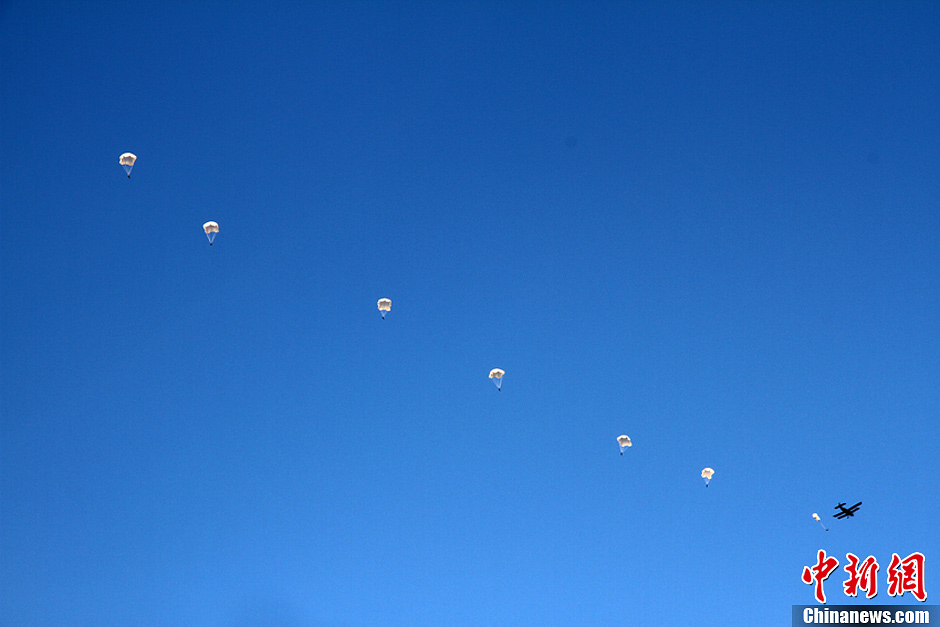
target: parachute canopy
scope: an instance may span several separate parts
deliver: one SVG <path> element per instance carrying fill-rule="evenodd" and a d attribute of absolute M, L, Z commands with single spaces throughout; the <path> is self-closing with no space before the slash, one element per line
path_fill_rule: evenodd
<path fill-rule="evenodd" d="M 706 487 L 707 487 L 710 480 L 714 474 L 715 471 L 713 469 L 706 467 L 701 471 L 701 477 L 705 479 Z"/>
<path fill-rule="evenodd" d="M 127 174 L 128 178 L 130 178 L 130 174 L 137 157 L 133 154 L 128 152 L 122 154 L 119 159 L 119 162 L 122 166 Z"/>
<path fill-rule="evenodd" d="M 499 390 L 501 390 L 501 380 L 505 373 L 503 369 L 495 368 L 489 372 L 489 378 L 494 380 L 494 382 Z"/>
<path fill-rule="evenodd" d="M 812 515 L 813 517 L 816 521 L 820 521 L 820 518 L 817 513 L 813 513 Z"/>
<path fill-rule="evenodd" d="M 208 238 L 211 247 L 216 235 L 219 231 L 219 227 L 218 223 L 213 221 L 209 221 L 204 224 L 203 228 Z"/>
<path fill-rule="evenodd" d="M 631 447 L 632 443 L 630 439 L 627 435 L 621 435 L 616 438 L 620 447 L 620 450 L 621 456 L 626 447 Z"/>
<path fill-rule="evenodd" d="M 391 299 L 383 298 L 378 300 L 377 304 L 379 312 L 382 312 L 382 318 L 385 319 L 386 312 L 390 312 L 391 308 Z"/>

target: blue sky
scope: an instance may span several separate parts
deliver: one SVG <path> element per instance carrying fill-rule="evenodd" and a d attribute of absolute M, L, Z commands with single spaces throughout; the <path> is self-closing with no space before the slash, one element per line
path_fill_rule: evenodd
<path fill-rule="evenodd" d="M 879 559 L 881 591 L 873 603 L 913 602 L 886 596 L 890 554 L 926 554 L 928 603 L 939 595 L 931 575 L 940 556 L 940 225 L 936 216 L 940 192 L 940 5 L 933 3 L 606 2 L 88 3 L 7 1 L 0 6 L 0 411 L 0 625 L 400 626 L 579 625 L 789 625 L 791 605 L 814 602 L 799 574 L 822 547 L 841 561 L 825 588 L 832 604 L 851 602 L 841 591 L 846 551 Z M 829 516 L 837 501 L 865 502 L 856 519 L 838 522 Z M 117 161 L 125 150 L 139 157 L 129 181 Z M 209 219 L 221 225 L 211 248 L 200 226 Z M 507 371 L 500 393 L 486 375 L 495 366 Z M 614 438 L 623 432 L 635 443 L 621 458 Z M 384 323 L 374 303 L 384 296 L 394 303 Z M 707 465 L 717 471 L 707 490 L 698 474 Z"/>

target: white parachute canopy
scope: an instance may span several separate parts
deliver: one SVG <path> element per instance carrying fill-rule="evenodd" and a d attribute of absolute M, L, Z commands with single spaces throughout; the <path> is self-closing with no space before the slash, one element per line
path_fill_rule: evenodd
<path fill-rule="evenodd" d="M 701 471 L 701 477 L 705 479 L 706 488 L 710 480 L 714 474 L 715 471 L 713 469 L 706 467 Z"/>
<path fill-rule="evenodd" d="M 493 379 L 497 387 L 497 389 L 501 391 L 501 380 L 505 373 L 503 369 L 495 368 L 490 371 L 489 376 L 490 379 Z"/>
<path fill-rule="evenodd" d="M 209 221 L 204 224 L 203 228 L 208 238 L 211 247 L 216 235 L 219 231 L 219 227 L 218 223 L 213 221 Z"/>
<path fill-rule="evenodd" d="M 628 447 L 632 447 L 632 443 L 630 439 L 627 435 L 621 435 L 617 437 L 617 441 L 620 447 L 620 454 L 623 455 L 623 451 Z"/>
<path fill-rule="evenodd" d="M 119 162 L 122 166 L 127 174 L 128 178 L 130 178 L 131 171 L 137 158 L 134 154 L 128 152 L 122 154 L 119 159 Z"/>
<path fill-rule="evenodd" d="M 391 299 L 383 298 L 378 300 L 377 304 L 378 308 L 382 315 L 382 319 L 385 319 L 386 312 L 390 312 L 391 308 Z"/>

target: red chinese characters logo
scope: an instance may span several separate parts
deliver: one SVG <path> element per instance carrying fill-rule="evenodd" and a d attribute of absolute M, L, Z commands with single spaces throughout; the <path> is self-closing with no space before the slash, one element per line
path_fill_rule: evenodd
<path fill-rule="evenodd" d="M 888 595 L 893 596 L 902 596 L 906 592 L 911 592 L 915 598 L 922 602 L 926 600 L 925 583 L 924 585 L 925 557 L 921 552 L 915 552 L 903 559 L 894 553 L 887 571 L 888 581 Z M 860 562 L 859 558 L 851 553 L 846 553 L 848 564 L 843 568 L 849 575 L 843 586 L 846 596 L 857 597 L 859 590 L 863 590 L 869 599 L 875 597 L 878 591 L 877 576 L 879 565 L 875 557 L 871 556 Z M 816 600 L 820 603 L 827 603 L 823 585 L 824 581 L 837 569 L 839 562 L 835 557 L 827 556 L 825 550 L 818 550 L 816 565 L 804 567 L 802 574 L 802 581 L 809 585 L 815 584 L 814 592 Z"/>
<path fill-rule="evenodd" d="M 860 586 L 866 593 L 866 598 L 872 598 L 877 595 L 877 573 L 879 566 L 876 560 L 873 556 L 868 556 L 859 568 L 859 558 L 850 552 L 845 555 L 849 562 L 843 569 L 849 574 L 849 577 L 843 584 L 846 596 L 856 597 Z"/>
<path fill-rule="evenodd" d="M 925 558 L 923 554 L 916 552 L 901 560 L 897 554 L 893 554 L 888 570 L 888 595 L 893 596 L 903 596 L 904 592 L 911 592 L 915 598 L 922 602 L 926 600 L 926 596 L 924 584 L 924 570 Z"/>
<path fill-rule="evenodd" d="M 819 550 L 818 555 L 817 564 L 811 568 L 809 567 L 804 567 L 802 575 L 803 582 L 807 584 L 812 584 L 815 580 L 815 598 L 820 603 L 826 603 L 823 583 L 837 567 L 839 562 L 836 558 L 832 557 L 827 558 L 824 550 Z"/>

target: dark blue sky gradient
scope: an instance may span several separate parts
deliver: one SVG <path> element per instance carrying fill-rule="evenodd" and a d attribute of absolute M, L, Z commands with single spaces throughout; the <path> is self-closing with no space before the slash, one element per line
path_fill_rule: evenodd
<path fill-rule="evenodd" d="M 926 554 L 928 602 L 936 602 L 940 539 L 940 222 L 940 5 L 930 2 L 428 2 L 132 3 L 7 1 L 0 8 L 0 625 L 387 626 L 788 626 L 791 605 L 813 602 L 800 573 L 822 547 L 841 561 L 826 587 L 831 603 L 850 603 L 841 590 L 846 551 L 879 559 L 879 603 L 914 601 L 886 596 L 890 554 Z M 831 509 L 838 501 L 865 502 L 855 520 L 835 521 Z M 139 157 L 129 181 L 117 161 L 125 150 Z M 221 225 L 211 249 L 200 226 L 210 219 Z M 501 393 L 486 377 L 493 367 L 507 370 Z M 614 438 L 623 432 L 635 443 L 621 458 Z M 374 303 L 384 296 L 394 303 L 384 323 Z M 717 470 L 708 490 L 698 474 L 707 465 Z"/>

